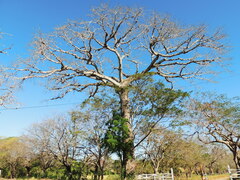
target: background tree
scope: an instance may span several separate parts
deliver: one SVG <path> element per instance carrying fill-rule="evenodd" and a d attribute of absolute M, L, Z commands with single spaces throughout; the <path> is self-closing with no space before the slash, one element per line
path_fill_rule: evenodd
<path fill-rule="evenodd" d="M 214 95 L 208 95 L 204 94 L 205 98 L 198 99 L 194 99 L 190 105 L 193 113 L 191 115 L 193 126 L 196 128 L 195 131 L 200 141 L 209 144 L 213 144 L 217 143 L 225 145 L 232 153 L 234 162 L 237 169 L 240 169 L 240 108 L 239 104 L 238 99 L 234 98 L 233 99 L 229 99 L 223 95 L 218 96 Z"/>
<path fill-rule="evenodd" d="M 171 154 L 173 158 L 170 160 L 173 165 L 176 163 L 178 167 L 178 169 L 182 171 L 186 176 L 187 178 L 191 177 L 194 172 L 199 175 L 201 175 L 202 180 L 203 178 L 203 176 L 206 172 L 205 166 L 206 162 L 205 155 L 206 150 L 205 147 L 190 140 L 185 140 L 183 139 L 173 151 L 172 149 L 172 153 L 174 152 L 175 154 Z"/>
<path fill-rule="evenodd" d="M 94 167 L 93 174 L 94 172 L 94 180 L 102 180 L 104 173 L 104 169 L 109 158 L 109 150 L 105 147 L 104 142 L 104 137 L 107 131 L 106 122 L 111 116 L 112 107 L 110 107 L 115 105 L 111 103 L 115 100 L 110 99 L 103 101 L 96 97 L 94 99 L 87 101 L 80 106 L 77 110 L 71 112 L 72 119 L 77 120 L 78 127 L 81 131 L 83 135 L 86 152 L 88 156 L 89 156 Z"/>
<path fill-rule="evenodd" d="M 21 175 L 21 170 L 25 168 L 26 162 L 27 160 L 23 159 L 27 156 L 24 154 L 28 152 L 26 146 L 21 142 L 19 138 L 11 137 L 12 138 L 1 139 L 0 144 L 0 155 L 1 163 L 0 161 L 1 167 L 3 170 L 4 168 L 3 175 L 5 175 L 7 177 L 11 178 L 15 178 Z"/>
<path fill-rule="evenodd" d="M 37 124 L 31 126 L 21 138 L 21 142 L 22 140 L 26 146 L 27 146 L 29 151 L 31 151 L 31 154 L 35 154 L 32 160 L 34 165 L 35 161 L 41 170 L 42 170 L 41 177 L 46 177 L 47 175 L 47 170 L 55 165 L 55 161 L 54 157 L 51 152 L 46 148 L 47 144 L 47 138 L 43 138 L 42 134 L 39 134 L 39 136 L 36 136 L 37 133 L 39 133 L 39 129 L 37 128 Z"/>
<path fill-rule="evenodd" d="M 65 169 L 66 178 L 71 179 L 76 179 L 81 178 L 82 172 L 75 172 L 74 166 L 78 164 L 79 160 L 85 157 L 85 154 L 81 145 L 81 140 L 79 137 L 80 132 L 76 125 L 74 121 L 63 116 L 62 116 L 55 119 L 51 119 L 35 125 L 28 131 L 32 133 L 27 136 L 34 142 L 42 146 L 40 150 L 44 152 L 50 153 L 56 160 L 60 162 Z M 80 166 L 79 169 L 80 171 Z"/>
<path fill-rule="evenodd" d="M 150 161 L 152 167 L 154 172 L 154 174 L 158 174 L 160 165 L 166 163 L 163 163 L 163 160 L 168 158 L 172 159 L 173 157 L 170 156 L 169 149 L 174 148 L 179 144 L 179 135 L 172 131 L 170 131 L 162 127 L 157 126 L 153 129 L 151 134 L 145 140 L 140 147 L 140 151 L 144 159 Z"/>
<path fill-rule="evenodd" d="M 132 130 L 129 93 L 131 90 L 131 83 L 144 77 L 149 75 L 159 77 L 164 80 L 169 81 L 174 78 L 180 78 L 185 79 L 200 76 L 207 71 L 204 67 L 208 67 L 215 62 L 221 62 L 222 59 L 220 53 L 224 50 L 224 46 L 221 41 L 224 36 L 221 32 L 207 33 L 207 29 L 205 25 L 197 26 L 191 26 L 181 25 L 173 21 L 168 17 L 153 13 L 149 16 L 145 15 L 140 7 L 136 9 L 117 7 L 112 9 L 106 5 L 93 9 L 89 20 L 85 21 L 72 21 L 56 29 L 53 33 L 37 35 L 33 42 L 33 54 L 32 58 L 21 62 L 17 68 L 23 80 L 31 78 L 45 78 L 49 80 L 47 86 L 50 89 L 60 92 L 56 98 L 61 98 L 70 92 L 75 91 L 80 92 L 89 88 L 90 96 L 94 96 L 102 86 L 112 88 L 118 96 L 121 107 L 121 116 L 129 121 L 126 124 L 129 130 L 129 138 L 127 138 L 125 143 L 132 142 L 134 137 Z M 133 148 L 129 148 L 129 153 L 134 158 L 134 153 Z"/>
<path fill-rule="evenodd" d="M 224 147 L 220 146 L 213 146 L 209 151 L 207 155 L 207 164 L 206 166 L 209 170 L 209 174 L 220 173 L 226 172 L 225 171 L 227 166 L 234 163 L 231 163 L 232 160 L 231 154 L 228 153 L 226 148 L 225 150 Z M 229 161 L 230 159 L 231 161 Z"/>

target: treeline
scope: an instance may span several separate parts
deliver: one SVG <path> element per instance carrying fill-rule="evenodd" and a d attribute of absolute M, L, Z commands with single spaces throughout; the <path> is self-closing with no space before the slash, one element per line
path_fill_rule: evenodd
<path fill-rule="evenodd" d="M 109 179 L 119 179 L 119 176 L 112 176 L 120 174 L 121 163 L 108 153 L 105 148 L 96 143 L 96 139 L 86 139 L 86 135 L 77 135 L 65 126 L 60 126 L 66 123 L 73 123 L 64 121 L 49 120 L 39 124 L 36 124 L 32 130 L 41 130 L 46 131 L 39 135 L 35 134 L 30 137 L 25 136 L 21 137 L 4 138 L 0 140 L 0 162 L 2 173 L 2 177 L 9 178 L 30 177 L 41 178 L 64 179 L 102 179 L 101 177 L 109 175 Z M 232 156 L 222 147 L 215 146 L 210 148 L 192 141 L 186 140 L 178 133 L 171 131 L 164 131 L 163 134 L 158 132 L 150 137 L 137 151 L 136 166 L 135 174 L 166 172 L 173 167 L 175 176 L 183 176 L 190 177 L 194 174 L 200 175 L 226 173 L 226 168 L 228 164 L 232 164 Z M 54 125 L 54 129 L 48 126 L 49 124 Z M 77 136 L 78 142 L 74 142 L 76 137 Z M 45 133 L 46 137 L 41 136 Z M 48 145 L 45 143 L 53 143 Z"/>
<path fill-rule="evenodd" d="M 128 138 L 128 134 L 124 127 L 124 121 L 113 109 L 119 107 L 113 97 L 108 97 L 106 94 L 103 99 L 97 97 L 89 101 L 84 102 L 78 109 L 67 114 L 60 115 L 32 125 L 22 137 L 2 138 L 0 141 L 0 167 L 2 171 L 2 177 L 8 178 L 25 177 L 47 178 L 58 179 L 92 179 L 96 180 L 107 179 L 120 179 L 123 167 L 122 160 L 124 148 L 130 148 L 123 143 L 124 138 Z M 133 169 L 127 169 L 128 172 L 133 172 L 133 176 L 137 174 L 166 172 L 173 168 L 175 176 L 181 176 L 190 177 L 194 174 L 204 176 L 204 174 L 226 173 L 228 164 L 234 167 L 233 155 L 220 143 L 205 143 L 212 137 L 205 135 L 204 144 L 203 139 L 195 135 L 199 126 L 196 122 L 196 111 L 189 116 L 187 116 L 189 112 L 181 112 L 174 115 L 169 112 L 166 119 L 162 118 L 159 122 L 151 126 L 154 121 L 145 115 L 143 120 L 139 117 L 136 119 L 138 124 L 135 129 L 134 154 L 135 159 L 127 166 Z M 191 105 L 191 113 L 193 110 L 193 100 L 189 99 L 182 104 L 182 110 Z M 194 135 L 186 134 L 192 128 Z M 215 100 L 215 110 L 217 109 L 216 102 L 216 97 Z M 226 107 L 221 106 L 223 112 Z M 201 115 L 201 122 L 205 121 Z M 231 127 L 225 123 L 224 127 Z M 220 112 L 216 115 L 221 116 Z M 221 97 L 222 102 L 225 99 Z M 227 114 L 230 115 L 230 109 Z M 197 117 L 202 114 L 198 113 Z M 139 101 L 135 101 L 135 105 Z M 151 112 L 144 112 L 148 114 Z"/>

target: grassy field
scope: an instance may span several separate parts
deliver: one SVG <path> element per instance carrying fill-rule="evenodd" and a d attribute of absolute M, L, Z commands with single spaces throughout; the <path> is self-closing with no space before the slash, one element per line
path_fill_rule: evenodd
<path fill-rule="evenodd" d="M 229 175 L 227 174 L 223 174 L 221 175 L 213 175 L 207 176 L 207 180 L 229 180 Z M 188 178 L 182 177 L 175 177 L 175 180 L 201 180 L 201 177 L 196 175 L 191 176 L 193 177 L 186 179 Z M 118 180 L 120 179 L 118 175 L 107 175 L 109 176 L 105 176 L 104 179 L 105 180 Z M 0 178 L 0 180 L 51 180 L 49 179 L 38 179 L 34 178 L 26 179 L 27 178 L 23 179 L 19 178 L 20 179 L 8 179 Z"/>
<path fill-rule="evenodd" d="M 222 174 L 220 175 L 213 175 L 207 176 L 208 179 L 206 180 L 229 180 L 229 174 Z M 201 177 L 196 175 L 191 176 L 193 177 L 187 179 L 186 177 L 176 177 L 173 179 L 178 180 L 201 180 Z M 110 175 L 112 176 L 105 176 L 104 180 L 119 180 L 119 176 L 115 175 Z"/>
<path fill-rule="evenodd" d="M 220 175 L 211 175 L 207 176 L 207 180 L 228 180 L 229 178 L 229 174 L 222 174 Z M 193 177 L 186 179 L 188 178 L 182 177 L 175 177 L 175 180 L 201 180 L 201 177 L 196 175 L 191 176 Z"/>

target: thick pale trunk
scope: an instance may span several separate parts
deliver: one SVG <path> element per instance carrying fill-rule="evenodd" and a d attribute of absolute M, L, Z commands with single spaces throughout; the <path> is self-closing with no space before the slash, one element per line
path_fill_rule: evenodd
<path fill-rule="evenodd" d="M 120 99 L 121 109 L 122 116 L 127 119 L 130 120 L 130 106 L 128 94 L 129 93 L 127 89 L 121 89 L 119 92 Z"/>
<path fill-rule="evenodd" d="M 133 143 L 133 138 L 132 125 L 130 119 L 131 114 L 130 111 L 130 106 L 128 94 L 129 93 L 127 89 L 123 89 L 119 92 L 121 108 L 122 117 L 126 119 L 128 119 L 127 124 L 127 125 L 129 132 L 129 138 L 126 140 L 127 142 L 132 141 Z M 134 156 L 133 150 L 133 146 L 132 148 L 132 153 L 130 155 Z"/>
<path fill-rule="evenodd" d="M 121 113 L 123 118 L 128 119 L 127 124 L 127 125 L 129 132 L 129 137 L 130 138 L 126 139 L 126 143 L 132 143 L 131 147 L 129 149 L 128 148 L 124 154 L 123 152 L 123 166 L 126 166 L 122 168 L 126 171 L 124 174 L 124 179 L 125 179 L 127 174 L 129 174 L 133 172 L 135 168 L 134 163 L 134 146 L 133 141 L 134 139 L 132 129 L 132 125 L 130 120 L 131 118 L 129 98 L 129 91 L 126 89 L 122 89 L 118 92 L 120 99 L 121 109 Z"/>

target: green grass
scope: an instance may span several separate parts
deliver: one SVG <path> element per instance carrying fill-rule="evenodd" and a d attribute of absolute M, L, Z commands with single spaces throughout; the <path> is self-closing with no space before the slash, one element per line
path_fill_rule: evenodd
<path fill-rule="evenodd" d="M 118 175 L 105 175 L 104 178 L 104 180 L 119 180 L 120 178 L 120 176 Z"/>

